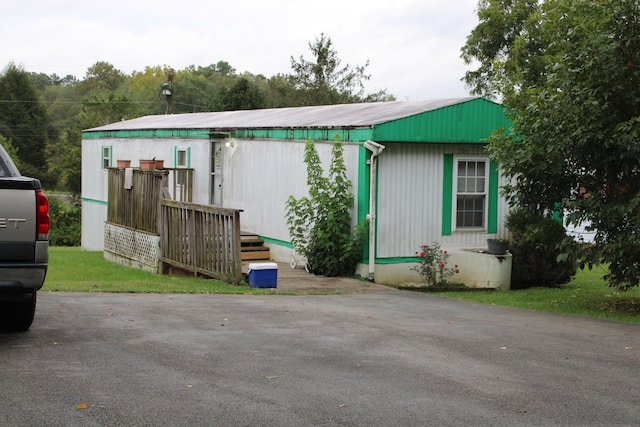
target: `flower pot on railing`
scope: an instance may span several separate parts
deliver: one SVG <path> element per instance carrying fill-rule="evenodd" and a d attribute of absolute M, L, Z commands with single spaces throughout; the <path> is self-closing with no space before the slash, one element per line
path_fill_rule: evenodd
<path fill-rule="evenodd" d="M 132 160 L 117 160 L 117 168 L 121 169 L 128 168 L 130 167 L 131 161 Z"/>
<path fill-rule="evenodd" d="M 155 167 L 156 169 L 160 169 L 164 168 L 164 160 L 155 160 Z"/>
<path fill-rule="evenodd" d="M 146 170 L 150 171 L 155 170 L 156 166 L 156 160 L 140 160 L 140 169 L 142 170 Z"/>
<path fill-rule="evenodd" d="M 499 239 L 487 239 L 488 251 L 489 254 L 498 255 L 505 255 L 508 249 L 509 242 L 507 240 Z"/>

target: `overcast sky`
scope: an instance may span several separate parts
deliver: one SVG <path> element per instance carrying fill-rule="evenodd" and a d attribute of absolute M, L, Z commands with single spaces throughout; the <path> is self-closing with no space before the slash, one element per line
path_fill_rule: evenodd
<path fill-rule="evenodd" d="M 327 0 L 310 2 L 305 0 L 126 0 L 29 0 L 4 2 L 0 16 L 0 68 L 12 62 L 29 71 L 64 76 L 70 74 L 83 79 L 88 67 L 99 61 L 109 62 L 122 72 L 142 71 L 146 66 L 167 65 L 180 70 L 190 65 L 205 66 L 223 60 L 239 71 L 269 76 L 291 73 L 291 57 L 313 60 L 308 44 L 324 33 L 330 37 L 343 65 L 349 64 L 352 68 L 370 61 L 367 71 L 372 77 L 365 87 L 367 93 L 385 89 L 399 99 L 429 99 L 468 96 L 468 90 L 460 80 L 467 69 L 460 57 L 460 50 L 468 34 L 477 24 L 477 0 Z"/>

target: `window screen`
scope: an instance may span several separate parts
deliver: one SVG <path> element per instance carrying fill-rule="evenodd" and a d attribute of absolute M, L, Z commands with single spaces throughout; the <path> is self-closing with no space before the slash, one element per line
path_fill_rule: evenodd
<path fill-rule="evenodd" d="M 484 160 L 458 160 L 457 165 L 456 215 L 456 228 L 485 228 L 486 206 L 487 163 L 485 160 Z"/>

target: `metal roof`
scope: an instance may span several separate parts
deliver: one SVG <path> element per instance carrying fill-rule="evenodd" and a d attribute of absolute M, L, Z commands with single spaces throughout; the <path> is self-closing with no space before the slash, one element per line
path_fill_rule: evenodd
<path fill-rule="evenodd" d="M 217 130 L 250 129 L 313 128 L 356 128 L 369 127 L 470 101 L 478 98 L 468 97 L 419 101 L 403 101 L 368 103 L 266 109 L 163 115 L 154 115 L 118 122 L 86 130 L 95 131 L 145 130 L 154 129 L 212 129 Z"/>

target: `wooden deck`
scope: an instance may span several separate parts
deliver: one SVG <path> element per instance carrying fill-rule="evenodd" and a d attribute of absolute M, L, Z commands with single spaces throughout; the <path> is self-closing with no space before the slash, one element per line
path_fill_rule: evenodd
<path fill-rule="evenodd" d="M 242 278 L 241 264 L 242 258 L 240 223 L 240 210 L 223 208 L 209 205 L 202 205 L 181 201 L 169 200 L 172 194 L 168 189 L 169 170 L 144 171 L 137 169 L 124 169 L 110 168 L 109 175 L 108 208 L 107 222 L 116 225 L 160 236 L 160 253 L 161 263 L 199 274 L 213 277 L 239 284 Z M 250 238 L 246 252 L 253 259 L 263 259 L 257 253 L 268 254 L 268 250 Z M 190 188 L 182 188 L 181 193 L 191 196 Z M 129 247 L 139 247 L 135 242 L 129 242 Z M 114 245 L 118 245 L 125 241 L 115 239 Z M 183 177 L 181 183 L 193 181 Z M 123 253 L 116 246 L 114 252 Z M 165 270 L 160 266 L 160 272 Z"/>

